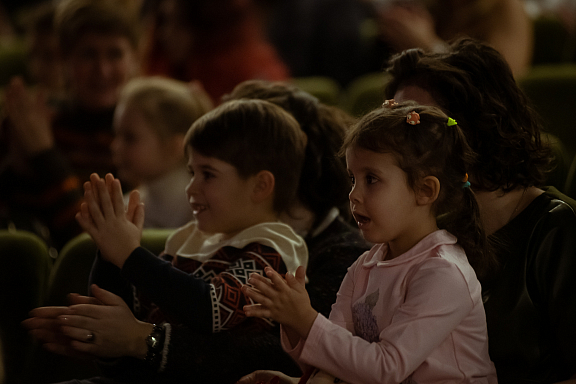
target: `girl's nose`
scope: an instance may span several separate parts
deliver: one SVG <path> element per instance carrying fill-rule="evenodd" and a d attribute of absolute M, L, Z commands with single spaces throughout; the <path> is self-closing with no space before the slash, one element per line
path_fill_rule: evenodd
<path fill-rule="evenodd" d="M 355 186 L 352 186 L 352 188 L 349 194 L 349 198 L 350 202 L 354 203 L 358 203 L 360 200 L 359 195 L 360 195 Z"/>

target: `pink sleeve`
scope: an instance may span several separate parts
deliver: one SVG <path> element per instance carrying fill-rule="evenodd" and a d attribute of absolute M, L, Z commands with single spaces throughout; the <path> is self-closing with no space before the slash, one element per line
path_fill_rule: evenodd
<path fill-rule="evenodd" d="M 299 362 L 320 368 L 347 382 L 378 383 L 399 383 L 412 373 L 448 336 L 471 310 L 474 306 L 465 279 L 455 265 L 439 259 L 433 259 L 437 261 L 424 263 L 419 271 L 410 279 L 404 303 L 396 309 L 390 325 L 381 330 L 379 342 L 371 343 L 359 337 L 354 336 L 351 331 L 333 323 L 323 317 L 318 316 L 301 350 Z M 349 322 L 344 310 L 342 315 L 335 313 L 335 320 Z"/>

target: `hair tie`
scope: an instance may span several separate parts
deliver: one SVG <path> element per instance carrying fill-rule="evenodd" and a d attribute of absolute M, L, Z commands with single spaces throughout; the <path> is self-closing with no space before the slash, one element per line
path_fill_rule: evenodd
<path fill-rule="evenodd" d="M 462 188 L 464 189 L 465 188 L 469 188 L 471 184 L 470 183 L 468 180 L 468 175 L 466 172 L 464 179 L 462 180 L 463 182 Z"/>
<path fill-rule="evenodd" d="M 452 118 L 448 117 L 447 126 L 452 126 L 457 125 L 457 122 Z"/>
<path fill-rule="evenodd" d="M 420 116 L 417 112 L 413 111 L 408 114 L 407 113 L 406 121 L 408 124 L 413 125 L 420 124 Z"/>
<path fill-rule="evenodd" d="M 393 99 L 387 99 L 389 100 L 385 100 L 382 105 L 383 108 L 393 108 L 395 106 L 400 105 Z"/>

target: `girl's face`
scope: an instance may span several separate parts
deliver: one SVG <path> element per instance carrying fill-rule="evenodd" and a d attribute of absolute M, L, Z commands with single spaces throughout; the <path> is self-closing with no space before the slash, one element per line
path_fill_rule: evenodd
<path fill-rule="evenodd" d="M 230 238 L 242 230 L 250 226 L 252 201 L 251 197 L 255 187 L 256 181 L 255 175 L 246 179 L 241 178 L 234 166 L 217 158 L 204 156 L 188 146 L 189 160 L 187 165 L 191 175 L 191 179 L 186 189 L 187 196 L 200 230 L 209 233 L 223 233 L 226 238 Z"/>
<path fill-rule="evenodd" d="M 351 210 L 363 236 L 367 241 L 374 243 L 389 243 L 389 258 L 396 257 L 407 251 L 419 241 L 422 237 L 418 227 L 424 217 L 422 207 L 417 204 L 414 191 L 408 186 L 405 172 L 400 168 L 394 155 L 390 153 L 378 153 L 355 146 L 347 149 L 346 154 L 347 167 L 352 183 L 352 187 L 349 197 Z"/>
<path fill-rule="evenodd" d="M 147 123 L 137 107 L 122 103 L 117 107 L 114 117 L 114 128 L 116 134 L 111 146 L 114 162 L 118 169 L 119 177 L 135 185 L 142 183 L 148 183 L 163 176 L 183 163 L 184 157 L 183 153 L 182 136 L 176 135 L 163 141 L 152 127 Z"/>
<path fill-rule="evenodd" d="M 105 35 L 93 33 L 88 33 L 79 39 L 75 47 L 65 59 L 65 64 L 70 75 L 70 82 L 71 90 L 76 99 L 87 109 L 102 109 L 114 107 L 118 100 L 120 91 L 126 82 L 132 77 L 138 66 L 136 53 L 127 37 L 114 35 Z"/>

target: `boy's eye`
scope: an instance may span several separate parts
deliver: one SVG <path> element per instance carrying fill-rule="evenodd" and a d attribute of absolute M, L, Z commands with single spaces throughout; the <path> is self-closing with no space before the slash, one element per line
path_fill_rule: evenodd
<path fill-rule="evenodd" d="M 211 178 L 215 176 L 210 172 L 203 172 L 204 179 L 206 179 L 206 180 Z"/>
<path fill-rule="evenodd" d="M 352 185 L 356 184 L 355 183 L 355 179 L 354 176 L 350 175 L 349 176 L 350 180 Z"/>

